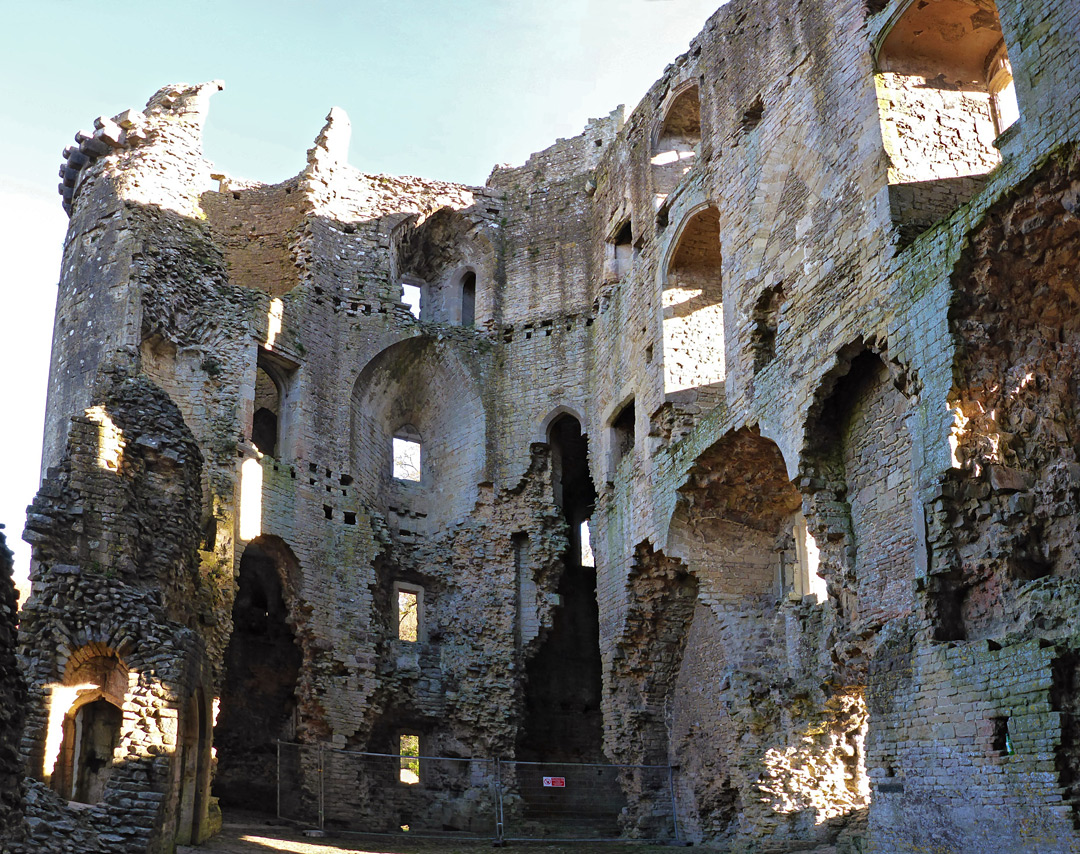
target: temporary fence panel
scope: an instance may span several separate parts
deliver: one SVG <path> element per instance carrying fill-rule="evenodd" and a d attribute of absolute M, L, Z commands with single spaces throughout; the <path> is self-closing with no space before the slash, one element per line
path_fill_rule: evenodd
<path fill-rule="evenodd" d="M 493 761 L 481 759 L 398 755 L 348 751 L 322 747 L 321 752 L 321 794 L 309 785 L 304 791 L 315 792 L 318 807 L 315 811 L 321 818 L 319 827 L 366 834 L 408 834 L 416 836 L 448 836 L 497 838 L 495 775 Z M 301 752 L 320 753 L 318 746 L 305 746 Z"/>
<path fill-rule="evenodd" d="M 279 818 L 316 826 L 320 824 L 320 809 L 322 801 L 320 793 L 322 751 L 317 745 L 303 745 L 279 742 L 277 746 L 278 760 L 277 812 Z"/>
<path fill-rule="evenodd" d="M 338 750 L 326 746 L 278 743 L 278 816 L 327 829 L 369 834 L 407 834 L 415 836 L 447 836 L 517 840 L 605 840 L 628 839 L 662 841 L 679 839 L 674 809 L 671 769 L 666 766 L 624 766 L 600 764 L 550 763 L 383 754 Z"/>
<path fill-rule="evenodd" d="M 676 840 L 678 836 L 673 806 L 671 773 L 668 766 L 635 766 L 596 764 L 501 761 L 499 765 L 505 838 L 509 840 L 605 840 L 628 839 L 659 841 Z"/>

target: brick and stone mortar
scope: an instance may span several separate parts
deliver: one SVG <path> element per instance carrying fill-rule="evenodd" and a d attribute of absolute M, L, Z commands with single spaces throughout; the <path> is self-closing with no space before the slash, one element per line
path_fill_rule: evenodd
<path fill-rule="evenodd" d="M 402 733 L 418 735 L 424 755 L 576 759 L 675 766 L 675 803 L 685 838 L 729 851 L 1064 852 L 1077 850 L 1077 471 L 1076 405 L 1080 10 L 1064 0 L 732 1 L 718 11 L 629 114 L 620 108 L 515 167 L 496 167 L 484 187 L 363 173 L 347 164 L 348 117 L 332 109 L 298 176 L 270 186 L 220 175 L 201 153 L 201 126 L 217 83 L 164 87 L 143 108 L 100 119 L 66 151 L 61 192 L 69 214 L 50 375 L 43 486 L 29 513 L 33 590 L 19 625 L 26 719 L 18 745 L 28 776 L 7 851 L 165 851 L 209 833 L 212 784 L 225 801 L 272 796 L 275 739 L 392 754 Z M 466 830 L 489 819 L 470 792 L 366 788 L 347 764 L 326 773 L 330 823 L 387 821 L 377 796 Z M 933 50 L 905 54 L 905 32 L 954 35 L 979 74 L 1007 47 L 1021 119 L 996 137 L 988 84 L 933 65 Z M 618 829 L 629 838 L 667 833 L 639 775 L 618 776 L 626 804 Z M 78 722 L 110 720 L 120 712 L 108 774 L 89 775 L 76 759 Z M 399 637 L 398 590 L 423 593 L 417 638 Z M 420 443 L 419 479 L 393 476 L 393 439 Z M 313 803 L 315 768 L 296 765 L 297 803 Z M 586 564 L 578 525 L 587 519 L 595 567 Z M 553 669 L 550 652 L 583 646 L 591 647 Z M 403 285 L 421 290 L 418 316 L 403 301 Z"/>

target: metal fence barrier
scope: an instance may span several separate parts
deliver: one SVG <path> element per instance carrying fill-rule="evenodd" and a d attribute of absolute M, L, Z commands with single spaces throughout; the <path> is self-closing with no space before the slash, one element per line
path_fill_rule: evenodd
<path fill-rule="evenodd" d="M 324 744 L 306 745 L 278 742 L 277 810 L 279 818 L 327 829 L 366 834 L 400 834 L 492 839 L 496 841 L 597 841 L 627 839 L 646 841 L 679 841 L 672 770 L 667 766 L 643 766 L 567 763 L 547 763 L 492 759 L 392 755 L 336 749 Z"/>

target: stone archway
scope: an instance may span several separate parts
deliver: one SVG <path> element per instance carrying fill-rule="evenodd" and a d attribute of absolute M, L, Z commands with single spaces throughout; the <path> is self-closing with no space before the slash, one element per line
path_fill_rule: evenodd
<path fill-rule="evenodd" d="M 273 536 L 263 536 L 249 542 L 240 561 L 239 585 L 232 612 L 233 631 L 225 653 L 225 673 L 214 740 L 219 757 L 214 789 L 224 805 L 264 810 L 275 801 L 276 741 L 293 739 L 295 730 L 296 690 L 303 654 L 296 640 L 289 604 L 291 586 L 300 567 L 289 547 Z"/>

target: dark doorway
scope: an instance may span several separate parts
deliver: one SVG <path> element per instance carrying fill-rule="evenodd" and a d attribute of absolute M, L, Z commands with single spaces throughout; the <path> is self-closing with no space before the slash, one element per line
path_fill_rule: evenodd
<path fill-rule="evenodd" d="M 296 682 L 302 657 L 288 622 L 281 581 L 293 561 L 287 547 L 258 538 L 248 545 L 241 560 L 238 590 L 233 609 L 233 632 L 225 654 L 225 677 L 214 740 L 219 754 L 214 790 L 223 805 L 258 810 L 271 809 L 276 797 L 276 741 L 293 739 Z"/>
<path fill-rule="evenodd" d="M 105 699 L 99 699 L 79 707 L 75 714 L 65 720 L 64 742 L 71 747 L 64 752 L 71 757 L 71 768 L 61 778 L 72 781 L 70 792 L 60 792 L 75 801 L 88 804 L 95 804 L 103 800 L 106 786 L 113 767 L 113 753 L 119 741 L 122 721 L 122 712 L 117 706 Z"/>
<path fill-rule="evenodd" d="M 556 610 L 551 628 L 538 652 L 527 664 L 525 721 L 518 747 L 518 759 L 572 762 L 602 762 L 601 661 L 599 646 L 599 616 L 596 595 L 596 572 L 586 546 L 583 561 L 583 526 L 593 511 L 596 495 L 588 464 L 588 441 L 575 417 L 563 415 L 550 426 L 548 437 L 551 453 L 554 500 L 562 512 L 567 527 L 568 547 L 563 557 L 564 567 L 558 589 L 561 601 Z"/>

